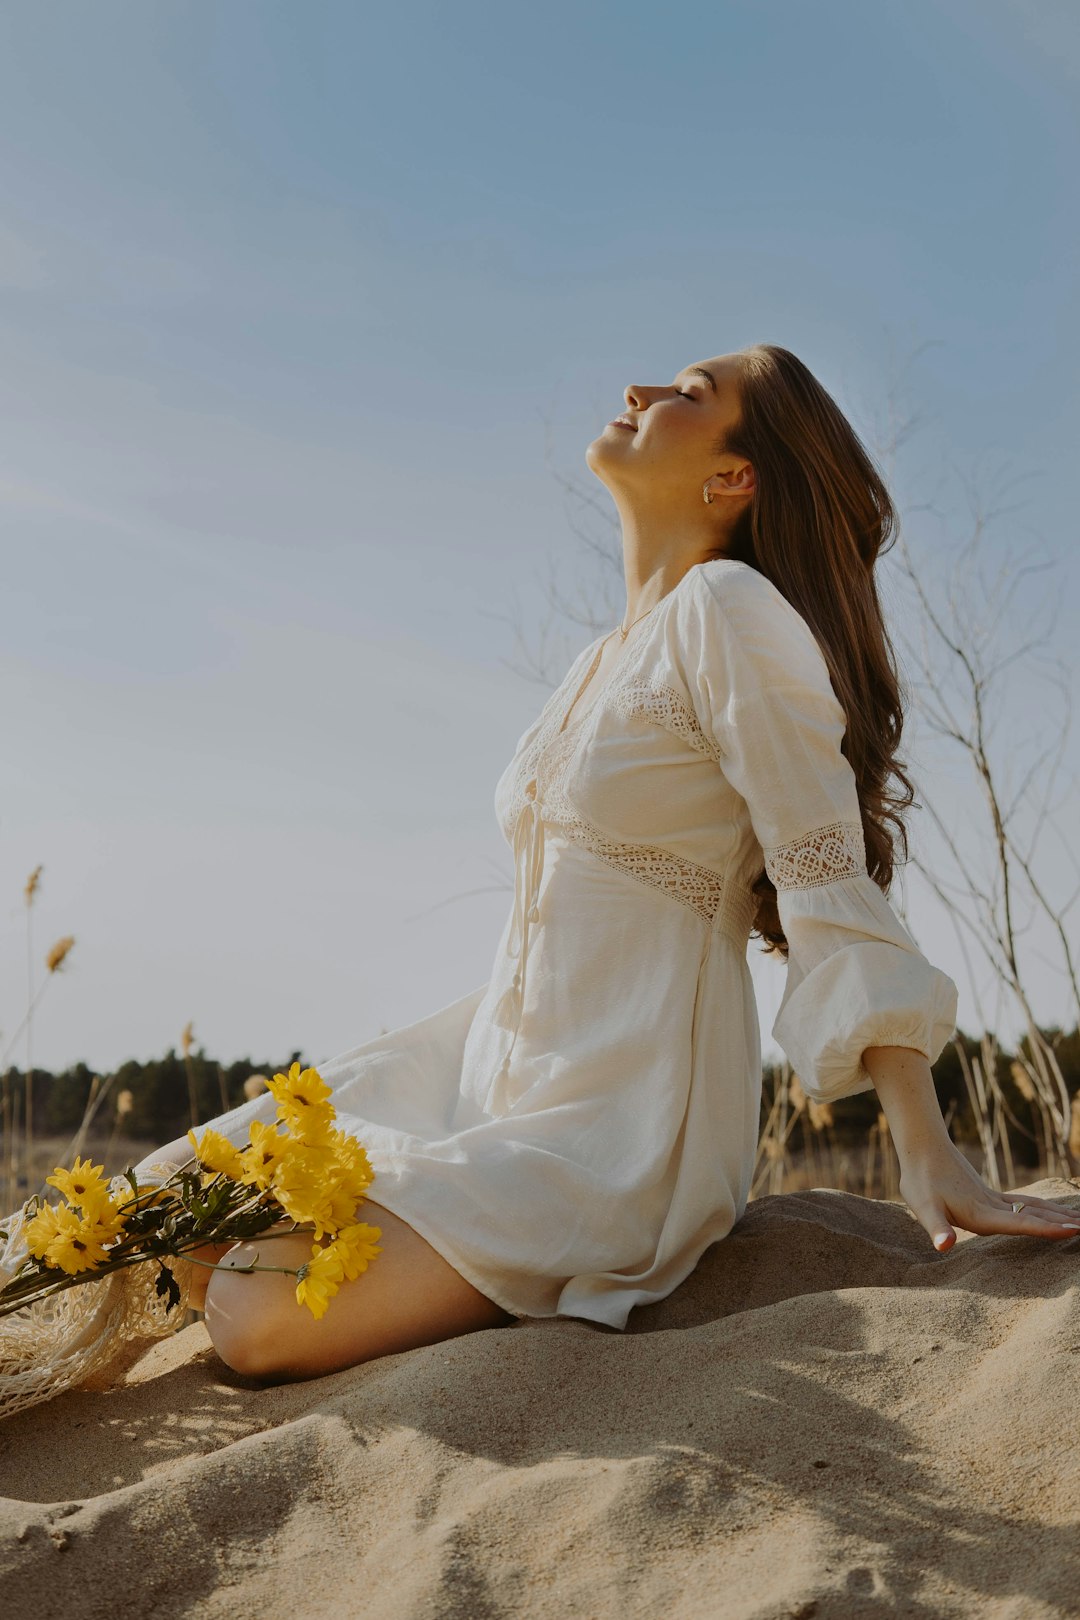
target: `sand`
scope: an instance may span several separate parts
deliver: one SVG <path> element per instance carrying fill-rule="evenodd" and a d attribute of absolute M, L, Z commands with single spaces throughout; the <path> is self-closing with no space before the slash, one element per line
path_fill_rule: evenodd
<path fill-rule="evenodd" d="M 1080 1469 L 1075 1442 L 1080 1398 L 1080 1241 L 967 1236 L 941 1256 L 904 1206 L 821 1189 L 761 1198 L 665 1302 L 633 1313 L 625 1333 L 573 1319 L 530 1320 L 390 1356 L 318 1380 L 265 1387 L 232 1372 L 215 1354 L 201 1321 L 153 1344 L 109 1389 L 72 1391 L 0 1424 L 0 1609 L 6 1620 L 250 1615 L 274 1619 L 550 1616 L 799 1620 L 896 1616 L 1036 1619 L 1080 1614 Z M 1080 1208 L 1080 1183 L 1043 1179 L 1029 1191 Z"/>

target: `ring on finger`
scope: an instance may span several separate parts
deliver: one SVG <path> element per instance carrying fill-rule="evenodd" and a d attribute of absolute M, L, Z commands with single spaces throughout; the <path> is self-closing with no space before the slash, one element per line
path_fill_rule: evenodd
<path fill-rule="evenodd" d="M 1019 1213 L 1025 1206 L 1024 1201 L 1020 1201 L 1011 1203 L 1011 1208 L 1014 1213 Z"/>

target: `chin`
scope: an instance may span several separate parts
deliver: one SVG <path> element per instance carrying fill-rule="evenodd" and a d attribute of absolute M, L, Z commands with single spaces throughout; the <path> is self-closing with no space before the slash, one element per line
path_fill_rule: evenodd
<path fill-rule="evenodd" d="M 619 459 L 618 452 L 613 443 L 614 437 L 625 430 L 613 429 L 609 432 L 605 430 L 591 441 L 586 448 L 585 457 L 587 464 L 591 467 L 600 464 L 605 461 L 615 462 Z"/>
<path fill-rule="evenodd" d="M 587 467 L 595 474 L 603 480 L 603 469 L 606 459 L 598 440 L 593 440 L 587 445 L 584 457 Z"/>

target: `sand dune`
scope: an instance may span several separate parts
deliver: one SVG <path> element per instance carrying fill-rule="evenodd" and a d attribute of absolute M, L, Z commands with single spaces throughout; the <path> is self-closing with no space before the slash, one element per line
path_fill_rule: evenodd
<path fill-rule="evenodd" d="M 760 1199 L 669 1300 L 632 1314 L 626 1333 L 570 1319 L 521 1322 L 375 1361 L 316 1381 L 263 1388 L 234 1374 L 216 1357 L 201 1322 L 151 1346 L 108 1390 L 71 1392 L 0 1425 L 0 1607 L 7 1620 L 252 1615 L 274 1619 L 535 1616 L 642 1616 L 809 1620 L 883 1615 L 1035 1619 L 1080 1614 L 1080 1471 L 1074 1439 L 1080 1400 L 1080 1242 L 962 1236 L 951 1255 L 938 1255 L 906 1208 L 821 1189 Z M 1034 1182 L 1030 1192 L 1080 1207 L 1076 1182 Z"/>

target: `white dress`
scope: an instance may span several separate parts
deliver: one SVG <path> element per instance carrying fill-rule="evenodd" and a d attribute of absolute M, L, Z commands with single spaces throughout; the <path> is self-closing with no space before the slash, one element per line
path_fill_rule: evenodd
<path fill-rule="evenodd" d="M 516 858 L 515 895 L 488 981 L 430 1015 L 318 1063 L 343 1126 L 364 1144 L 375 1174 L 370 1197 L 408 1222 L 477 1289 L 515 1316 L 573 1315 L 624 1329 L 631 1308 L 665 1298 L 746 1210 L 758 1140 L 761 1085 L 760 1033 L 746 947 L 755 907 L 749 886 L 764 864 L 774 885 L 790 952 L 784 996 L 771 1031 L 812 1099 L 833 1100 L 872 1088 L 860 1056 L 868 1045 L 907 1045 L 935 1061 L 956 1024 L 956 984 L 925 958 L 867 871 L 854 775 L 840 748 L 846 721 L 809 625 L 764 575 L 743 562 L 723 559 L 696 564 L 636 627 L 591 705 L 573 701 L 603 637 L 586 646 L 517 746 L 495 789 L 496 816 Z M 273 1120 L 275 1101 L 265 1094 L 207 1122 L 240 1145 L 252 1119 Z M 360 1215 L 378 1225 L 378 1208 L 361 1206 Z"/>

